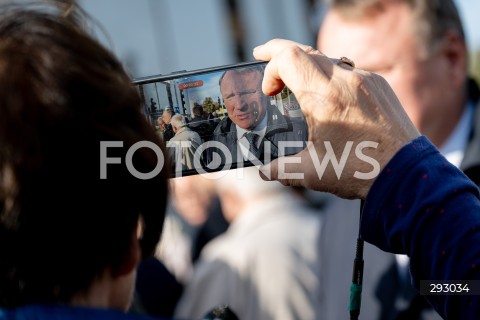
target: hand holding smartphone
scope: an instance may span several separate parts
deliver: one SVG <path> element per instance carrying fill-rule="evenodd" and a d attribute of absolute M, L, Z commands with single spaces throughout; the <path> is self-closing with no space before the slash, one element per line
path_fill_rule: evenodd
<path fill-rule="evenodd" d="M 308 128 L 303 114 L 297 101 L 288 88 L 273 97 L 264 96 L 261 87 L 266 62 L 249 62 L 187 72 L 185 71 L 164 75 L 148 77 L 134 80 L 134 84 L 138 87 L 144 103 L 143 111 L 149 123 L 154 126 L 162 139 L 166 142 L 168 155 L 172 166 L 172 177 L 177 177 L 231 169 L 244 166 L 263 165 L 278 157 L 297 153 L 304 149 L 308 140 Z"/>

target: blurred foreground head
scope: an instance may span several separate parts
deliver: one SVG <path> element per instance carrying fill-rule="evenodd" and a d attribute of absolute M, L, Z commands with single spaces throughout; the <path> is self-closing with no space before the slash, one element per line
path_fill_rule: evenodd
<path fill-rule="evenodd" d="M 454 0 L 330 0 L 331 8 L 326 15 L 318 34 L 318 49 L 327 56 L 336 57 L 345 56 L 355 61 L 357 68 L 377 73 L 386 79 L 398 97 L 414 125 L 436 145 L 441 146 L 453 131 L 462 115 L 466 103 L 467 51 L 463 27 Z"/>
<path fill-rule="evenodd" d="M 87 295 L 92 283 L 107 272 L 112 280 L 132 274 L 139 259 L 152 253 L 159 238 L 163 223 L 167 189 L 165 170 L 150 180 L 138 180 L 126 169 L 125 156 L 130 146 L 139 141 L 152 141 L 164 151 L 159 139 L 140 112 L 140 98 L 121 65 L 114 56 L 83 31 L 78 24 L 81 19 L 78 8 L 34 5 L 7 5 L 0 8 L 0 307 L 14 307 L 31 303 L 69 303 L 83 294 Z M 109 164 L 106 179 L 100 179 L 100 141 L 123 141 L 123 148 L 109 148 L 108 157 L 121 157 L 121 164 Z M 150 172 L 157 166 L 157 155 L 147 147 L 134 152 L 133 165 L 139 172 Z M 110 307 L 126 309 L 128 302 L 112 298 Z M 144 222 L 143 235 L 136 231 L 140 221 Z M 128 294 L 122 297 L 129 300 Z"/>
<path fill-rule="evenodd" d="M 238 216 L 252 208 L 258 207 L 259 204 L 270 201 L 274 201 L 279 198 L 285 197 L 293 191 L 293 189 L 285 186 L 277 181 L 264 181 L 260 176 L 258 169 L 255 167 L 247 167 L 234 170 L 230 170 L 222 174 L 216 181 L 216 186 L 221 202 L 222 208 L 222 212 L 228 222 L 233 222 Z"/>

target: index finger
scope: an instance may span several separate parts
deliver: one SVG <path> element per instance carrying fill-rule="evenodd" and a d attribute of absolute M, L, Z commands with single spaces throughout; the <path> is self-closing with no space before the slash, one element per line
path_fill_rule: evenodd
<path fill-rule="evenodd" d="M 255 47 L 253 53 L 254 57 L 258 60 L 269 61 L 273 58 L 273 56 L 288 48 L 298 47 L 304 51 L 304 52 L 309 53 L 314 52 L 323 55 L 317 50 L 316 50 L 310 46 L 295 42 L 290 40 L 280 39 L 274 39 L 269 41 L 262 45 Z"/>
<path fill-rule="evenodd" d="M 318 51 L 309 46 L 304 45 L 288 40 L 277 39 L 269 41 L 265 44 L 254 49 L 254 57 L 259 60 L 270 61 L 266 68 L 263 81 L 262 88 L 266 95 L 272 95 L 281 91 L 286 84 L 296 95 L 303 90 L 308 90 L 312 84 L 326 84 L 328 80 L 324 68 L 332 67 L 333 65 L 329 59 Z"/>

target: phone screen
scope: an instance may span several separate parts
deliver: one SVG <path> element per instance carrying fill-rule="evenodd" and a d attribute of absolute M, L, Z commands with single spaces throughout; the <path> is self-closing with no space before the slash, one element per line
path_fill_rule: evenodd
<path fill-rule="evenodd" d="M 261 88 L 266 62 L 251 62 L 239 64 L 186 72 L 186 71 L 134 80 L 143 99 L 143 111 L 147 120 L 156 130 L 158 134 L 165 143 L 172 168 L 172 177 L 177 177 L 195 174 L 199 174 L 255 165 L 263 165 L 278 157 L 297 153 L 304 149 L 308 140 L 308 131 L 306 121 L 298 103 L 291 91 L 285 87 L 279 94 L 270 97 L 263 94 Z"/>

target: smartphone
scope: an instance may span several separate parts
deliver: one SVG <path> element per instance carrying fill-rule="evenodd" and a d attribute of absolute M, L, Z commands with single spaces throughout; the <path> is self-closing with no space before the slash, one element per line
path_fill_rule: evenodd
<path fill-rule="evenodd" d="M 266 62 L 255 61 L 191 71 L 183 71 L 167 74 L 134 79 L 133 83 L 138 89 L 143 100 L 143 111 L 149 124 L 154 127 L 161 138 L 166 144 L 171 166 L 171 177 L 187 176 L 256 165 L 263 165 L 278 157 L 297 153 L 305 148 L 308 140 L 308 129 L 305 118 L 293 93 L 286 87 L 276 96 L 265 96 L 261 88 Z"/>

